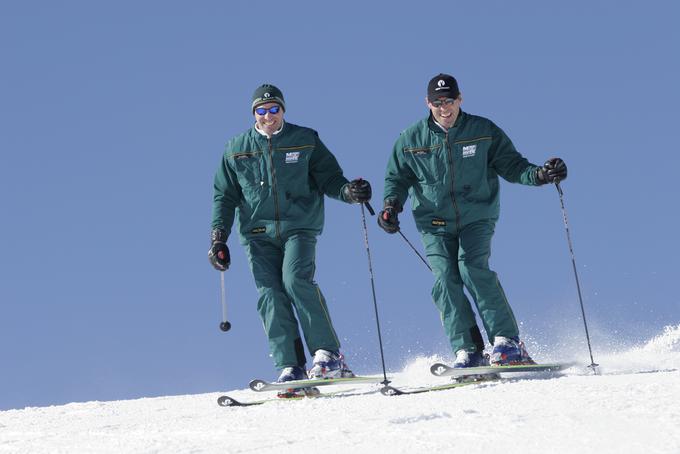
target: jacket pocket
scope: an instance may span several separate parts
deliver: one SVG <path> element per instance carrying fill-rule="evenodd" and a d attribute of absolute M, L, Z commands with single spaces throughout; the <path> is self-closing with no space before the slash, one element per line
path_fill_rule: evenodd
<path fill-rule="evenodd" d="M 258 151 L 254 152 L 248 152 L 236 153 L 231 156 L 234 168 L 238 181 L 242 188 L 250 188 L 248 189 L 258 188 L 264 185 L 262 167 L 263 164 L 261 159 L 262 153 Z"/>
<path fill-rule="evenodd" d="M 313 145 L 304 145 L 300 146 L 281 147 L 276 150 L 275 159 L 275 164 L 277 175 L 277 180 L 281 189 L 285 189 L 288 199 L 294 202 L 296 198 L 309 196 L 310 192 L 309 173 L 309 163 L 313 149 Z"/>
<path fill-rule="evenodd" d="M 441 183 L 446 163 L 442 155 L 444 148 L 442 144 L 433 144 L 435 145 L 413 148 L 404 148 L 404 155 L 411 168 L 421 184 L 432 184 Z"/>
<path fill-rule="evenodd" d="M 461 164 L 461 174 L 457 181 L 457 188 L 462 195 L 464 200 L 474 202 L 487 200 L 490 196 L 490 190 L 488 182 L 488 152 L 492 142 L 491 137 L 486 136 L 476 138 L 458 141 L 454 142 L 454 152 L 460 160 Z"/>

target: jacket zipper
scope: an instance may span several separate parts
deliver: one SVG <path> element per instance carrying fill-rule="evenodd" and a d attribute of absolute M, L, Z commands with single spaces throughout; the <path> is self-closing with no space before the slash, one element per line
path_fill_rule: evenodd
<path fill-rule="evenodd" d="M 450 193 L 451 197 L 453 203 L 454 213 L 456 217 L 456 224 L 457 232 L 461 232 L 460 221 L 460 214 L 455 196 L 455 182 L 454 173 L 452 151 L 448 139 L 448 131 L 445 134 L 445 139 L 447 152 L 451 176 L 451 189 Z"/>
<path fill-rule="evenodd" d="M 274 165 L 273 156 L 273 152 L 272 141 L 271 137 L 268 138 L 269 152 L 270 170 L 272 177 L 272 190 L 274 199 L 275 209 L 275 224 L 276 236 L 280 241 L 281 237 L 280 235 L 279 214 L 279 208 L 277 190 L 276 173 Z"/>

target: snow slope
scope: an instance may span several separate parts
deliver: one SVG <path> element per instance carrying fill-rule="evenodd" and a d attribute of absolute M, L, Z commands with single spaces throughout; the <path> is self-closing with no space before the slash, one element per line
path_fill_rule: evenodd
<path fill-rule="evenodd" d="M 416 453 L 433 451 L 467 453 L 680 453 L 680 326 L 666 328 L 663 333 L 642 346 L 623 352 L 594 358 L 601 364 L 601 376 L 592 376 L 582 367 L 570 368 L 562 377 L 535 379 L 525 377 L 494 384 L 474 385 L 452 390 L 408 396 L 385 397 L 377 393 L 344 397 L 271 402 L 260 406 L 241 408 L 225 408 L 215 405 L 220 393 L 108 402 L 92 402 L 0 412 L 0 453 L 292 453 L 308 452 L 341 453 Z M 444 379 L 429 375 L 428 364 L 436 358 L 417 358 L 402 372 L 391 377 L 395 386 L 441 383 Z M 243 389 L 227 393 L 243 401 L 259 399 L 262 395 Z M 371 384 L 355 387 L 354 393 L 371 390 Z"/>

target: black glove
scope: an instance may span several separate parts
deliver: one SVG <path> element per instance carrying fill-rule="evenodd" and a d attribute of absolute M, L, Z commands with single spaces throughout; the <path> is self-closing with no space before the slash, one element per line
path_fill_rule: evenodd
<path fill-rule="evenodd" d="M 551 158 L 547 160 L 542 168 L 538 168 L 536 176 L 539 184 L 556 183 L 565 180 L 567 177 L 567 167 L 564 161 L 559 158 Z"/>
<path fill-rule="evenodd" d="M 386 201 L 385 205 L 382 211 L 379 213 L 377 221 L 379 226 L 389 234 L 393 234 L 399 231 L 399 226 L 398 213 L 402 211 L 400 204 L 396 201 Z"/>
<path fill-rule="evenodd" d="M 371 184 L 366 180 L 360 178 L 351 181 L 343 187 L 343 194 L 346 201 L 350 203 L 364 203 L 370 201 L 372 194 Z"/>
<path fill-rule="evenodd" d="M 225 271 L 229 268 L 230 262 L 230 255 L 229 250 L 226 244 L 227 234 L 222 230 L 216 229 L 211 232 L 211 239 L 212 243 L 208 254 L 209 260 L 213 267 L 219 271 Z"/>

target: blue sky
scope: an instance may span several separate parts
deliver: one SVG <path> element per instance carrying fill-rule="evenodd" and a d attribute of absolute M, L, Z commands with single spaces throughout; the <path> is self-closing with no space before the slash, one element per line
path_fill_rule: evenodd
<path fill-rule="evenodd" d="M 0 308 L 0 409 L 71 402 L 206 392 L 244 387 L 252 377 L 276 377 L 255 307 L 257 296 L 242 248 L 231 238 L 232 266 L 226 275 L 231 332 L 220 332 L 219 276 L 207 262 L 213 175 L 227 140 L 251 126 L 250 97 L 257 85 L 273 82 L 283 90 L 287 103 L 286 121 L 315 128 L 351 179 L 360 176 L 373 183 L 376 209 L 381 205 L 383 171 L 398 132 L 427 114 L 423 100 L 428 79 L 441 71 L 456 75 L 464 97 L 463 110 L 493 119 L 528 159 L 537 164 L 552 156 L 563 156 L 571 172 L 563 187 L 595 353 L 637 343 L 680 319 L 680 298 L 677 293 L 679 254 L 676 168 L 680 67 L 677 57 L 679 7 L 672 2 L 572 2 L 551 7 L 542 2 L 432 2 L 376 4 L 352 0 L 327 6 L 314 2 L 127 2 L 4 2 L 0 8 L 0 153 Z M 492 261 L 537 359 L 569 356 L 588 359 L 557 192 L 551 187 L 534 188 L 504 183 Z M 327 201 L 326 226 L 317 250 L 317 280 L 326 297 L 349 364 L 358 373 L 377 373 L 380 365 L 359 207 Z M 402 239 L 379 231 L 373 219 L 367 220 L 388 369 L 399 370 L 415 355 L 450 354 L 430 295 L 431 275 Z M 422 248 L 409 214 L 401 217 L 405 236 Z"/>

